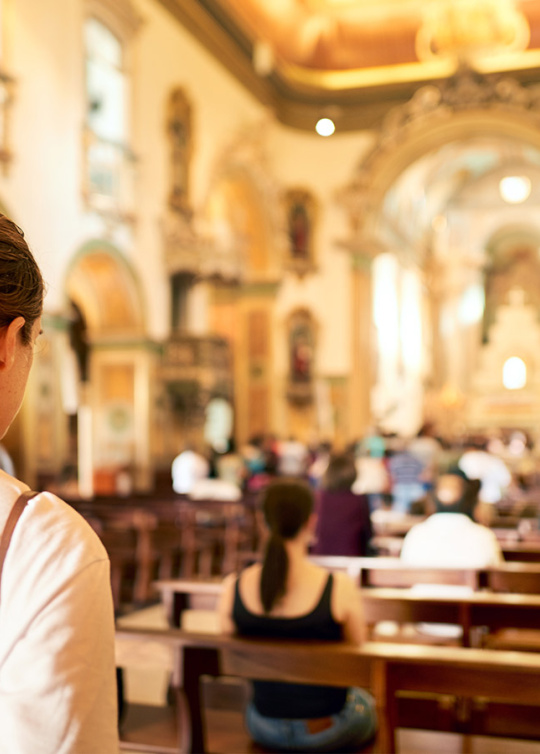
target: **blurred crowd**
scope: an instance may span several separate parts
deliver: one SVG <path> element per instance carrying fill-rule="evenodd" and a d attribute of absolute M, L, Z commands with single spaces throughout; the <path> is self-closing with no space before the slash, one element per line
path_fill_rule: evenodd
<path fill-rule="evenodd" d="M 304 479 L 316 491 L 331 485 L 332 461 L 339 457 L 348 458 L 349 473 L 355 473 L 349 488 L 355 495 L 365 495 L 371 512 L 383 507 L 403 514 L 421 512 L 442 468 L 456 464 L 468 478 L 480 481 L 478 497 L 482 504 L 500 508 L 533 505 L 540 482 L 540 459 L 527 432 L 517 430 L 488 435 L 469 435 L 451 439 L 436 436 L 433 426 L 427 423 L 413 437 L 405 438 L 373 429 L 347 447 L 336 450 L 329 441 L 311 445 L 292 437 L 281 439 L 271 434 L 256 436 L 238 450 L 232 441 L 223 452 L 205 451 L 192 447 L 187 448 L 174 460 L 172 468 L 173 488 L 179 493 L 201 498 L 239 499 L 244 493 L 257 493 L 274 478 L 284 476 Z"/>

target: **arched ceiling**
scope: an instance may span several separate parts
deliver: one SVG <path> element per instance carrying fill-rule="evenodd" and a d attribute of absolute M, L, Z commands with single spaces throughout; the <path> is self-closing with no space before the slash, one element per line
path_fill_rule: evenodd
<path fill-rule="evenodd" d="M 429 152 L 404 171 L 386 194 L 378 224 L 381 236 L 389 243 L 398 243 L 417 250 L 427 244 L 438 224 L 446 223 L 448 213 L 455 209 L 484 209 L 496 213 L 500 226 L 504 225 L 506 215 L 510 216 L 514 213 L 513 206 L 503 200 L 499 191 L 499 181 L 506 176 L 527 176 L 531 182 L 531 193 L 524 206 L 536 209 L 540 204 L 540 150 L 530 145 L 502 137 L 477 137 L 455 141 Z"/>
<path fill-rule="evenodd" d="M 226 67 L 262 101 L 274 109 L 278 118 L 289 125 L 312 130 L 317 118 L 326 113 L 333 117 L 340 130 L 375 127 L 390 108 L 407 101 L 420 83 L 439 81 L 453 75 L 461 63 L 465 62 L 480 73 L 511 72 L 523 83 L 540 80 L 540 3 L 535 0 L 354 0 L 191 0 L 160 0 Z"/>

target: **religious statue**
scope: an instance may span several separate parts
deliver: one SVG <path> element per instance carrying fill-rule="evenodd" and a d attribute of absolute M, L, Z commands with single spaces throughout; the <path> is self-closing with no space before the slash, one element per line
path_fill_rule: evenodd
<path fill-rule="evenodd" d="M 169 194 L 169 205 L 172 210 L 190 216 L 189 203 L 189 164 L 191 155 L 192 141 L 191 107 L 186 98 L 184 91 L 179 88 L 172 91 L 169 100 L 167 114 L 167 132 L 169 137 L 171 161 L 171 184 Z"/>
<path fill-rule="evenodd" d="M 289 239 L 289 257 L 287 266 L 302 275 L 314 268 L 313 247 L 314 212 L 315 204 L 313 198 L 309 192 L 299 189 L 295 189 L 287 192 L 285 199 L 287 220 L 287 231 Z"/>
<path fill-rule="evenodd" d="M 312 401 L 313 393 L 315 342 L 315 325 L 311 313 L 304 309 L 299 309 L 293 313 L 289 319 L 288 328 L 289 362 L 289 383 L 288 396 L 291 401 L 298 403 L 307 403 Z"/>

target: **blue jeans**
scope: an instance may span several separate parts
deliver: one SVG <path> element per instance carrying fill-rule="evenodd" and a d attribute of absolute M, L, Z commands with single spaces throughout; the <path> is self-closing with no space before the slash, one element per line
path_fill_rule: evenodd
<path fill-rule="evenodd" d="M 349 688 L 346 703 L 340 712 L 331 716 L 331 726 L 317 733 L 310 733 L 306 720 L 298 719 L 272 718 L 261 715 L 251 702 L 248 706 L 246 713 L 246 724 L 251 737 L 262 746 L 281 751 L 302 752 L 333 752 L 337 750 L 361 746 L 373 737 L 377 727 L 377 723 L 374 698 L 367 692 L 359 688 Z"/>

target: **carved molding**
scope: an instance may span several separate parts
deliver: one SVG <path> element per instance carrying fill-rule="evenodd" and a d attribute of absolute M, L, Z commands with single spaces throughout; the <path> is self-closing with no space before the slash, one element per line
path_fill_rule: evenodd
<path fill-rule="evenodd" d="M 161 226 L 167 271 L 171 275 L 181 272 L 190 273 L 201 279 L 220 279 L 227 282 L 236 283 L 243 281 L 245 273 L 245 240 L 237 238 L 215 239 L 203 231 L 199 230 L 192 216 L 169 209 L 161 221 Z"/>
<path fill-rule="evenodd" d="M 525 87 L 514 78 L 498 75 L 482 75 L 463 67 L 455 76 L 442 83 L 424 86 L 418 89 L 407 103 L 390 111 L 384 120 L 374 146 L 358 167 L 351 183 L 338 193 L 337 199 L 349 214 L 351 231 L 350 237 L 339 244 L 355 254 L 371 258 L 381 251 L 381 244 L 367 228 L 367 221 L 377 209 L 380 196 L 373 189 L 378 172 L 383 164 L 394 154 L 398 154 L 404 143 L 417 132 L 425 132 L 430 125 L 435 129 L 450 122 L 452 117 L 463 113 L 483 110 L 491 115 L 502 114 L 514 116 L 518 125 L 528 124 L 536 130 L 540 124 L 540 83 Z"/>
<path fill-rule="evenodd" d="M 251 122 L 237 132 L 231 142 L 225 147 L 216 163 L 210 185 L 217 186 L 221 180 L 242 172 L 247 175 L 261 198 L 266 214 L 268 243 L 272 250 L 272 259 L 275 260 L 274 268 L 269 270 L 266 277 L 273 280 L 280 276 L 283 264 L 288 255 L 289 243 L 286 220 L 283 212 L 282 193 L 283 189 L 274 178 L 268 159 L 268 131 L 273 125 L 275 119 L 269 112 L 257 123 Z"/>

